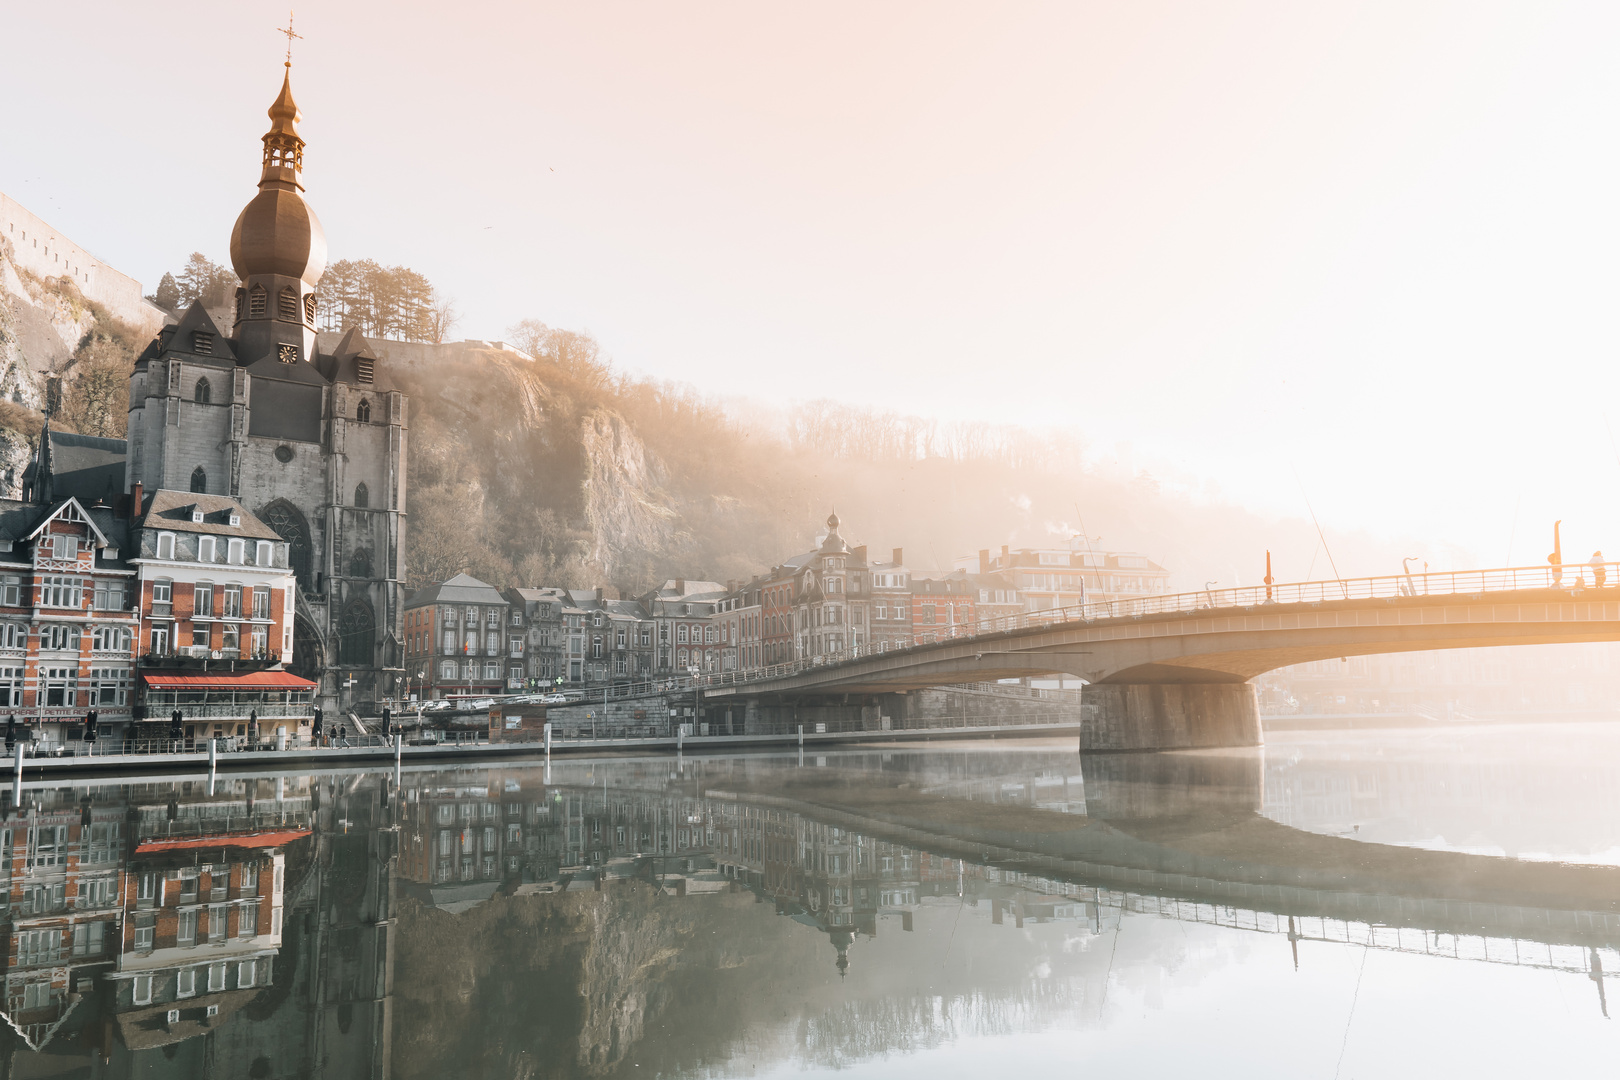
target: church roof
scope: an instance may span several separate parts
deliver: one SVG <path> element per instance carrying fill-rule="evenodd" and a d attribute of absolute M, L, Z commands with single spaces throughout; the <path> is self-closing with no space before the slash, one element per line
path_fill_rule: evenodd
<path fill-rule="evenodd" d="M 51 501 L 74 496 L 87 506 L 101 499 L 109 499 L 125 491 L 127 441 L 85 435 L 52 429 L 47 424 L 33 459 L 23 473 L 24 487 L 34 490 L 36 500 Z"/>
<path fill-rule="evenodd" d="M 370 387 L 380 391 L 391 391 L 397 388 L 387 376 L 379 354 L 357 326 L 351 326 L 344 334 L 333 354 L 320 360 L 321 371 L 330 381 Z"/>
<path fill-rule="evenodd" d="M 236 357 L 229 334 L 206 308 L 201 300 L 196 300 L 182 315 L 177 325 L 163 339 L 162 353 L 185 352 L 200 362 L 231 366 L 235 365 Z"/>

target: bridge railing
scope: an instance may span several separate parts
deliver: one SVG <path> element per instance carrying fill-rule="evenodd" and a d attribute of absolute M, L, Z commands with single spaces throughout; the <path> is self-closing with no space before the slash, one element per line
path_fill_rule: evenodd
<path fill-rule="evenodd" d="M 1620 563 L 1572 564 L 1399 574 L 1374 577 L 1331 579 L 1138 597 L 985 618 L 920 630 L 907 637 L 887 640 L 876 646 L 850 648 L 751 669 L 698 676 L 695 684 L 706 689 L 786 678 L 814 670 L 935 645 L 1070 624 L 1158 615 L 1229 611 L 1337 601 L 1499 593 L 1554 589 L 1575 593 L 1590 589 L 1620 589 Z"/>

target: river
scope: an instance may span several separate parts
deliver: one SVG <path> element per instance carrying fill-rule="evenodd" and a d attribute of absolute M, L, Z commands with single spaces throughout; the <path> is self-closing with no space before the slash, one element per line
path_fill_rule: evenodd
<path fill-rule="evenodd" d="M 1066 740 L 895 746 L 826 753 L 632 757 L 483 768 L 153 778 L 28 785 L 0 824 L 9 944 L 0 1055 L 2 1077 L 853 1077 L 1065 1075 L 1102 1069 L 1147 1076 L 1344 1077 L 1566 1075 L 1608 1068 L 1616 1044 L 1609 999 L 1620 960 L 1620 725 L 1589 723 L 1272 734 L 1264 750 L 1080 757 Z"/>

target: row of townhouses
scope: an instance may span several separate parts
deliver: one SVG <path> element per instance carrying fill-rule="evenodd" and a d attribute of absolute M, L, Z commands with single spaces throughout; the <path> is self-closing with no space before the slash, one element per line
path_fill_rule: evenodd
<path fill-rule="evenodd" d="M 295 586 L 287 542 L 233 497 L 172 490 L 118 492 L 108 478 L 122 470 L 122 443 L 52 430 L 47 426 L 24 476 L 22 500 L 0 500 L 0 715 L 9 745 L 22 740 L 54 746 L 86 737 L 184 739 L 230 736 L 310 737 L 315 684 L 282 668 L 291 658 Z"/>
<path fill-rule="evenodd" d="M 788 559 L 746 583 L 674 579 L 640 596 L 628 599 L 612 589 L 498 588 L 464 574 L 418 591 L 404 604 L 407 675 L 412 691 L 429 698 L 555 686 L 576 687 L 665 680 L 690 674 L 756 670 L 773 664 L 848 653 L 883 652 L 915 643 L 984 630 L 1020 613 L 1166 592 L 1169 571 L 1142 556 L 1063 549 L 982 550 L 975 561 L 948 570 L 920 571 L 907 567 L 903 549 L 893 549 L 887 562 L 844 540 L 836 513 L 818 547 Z"/>

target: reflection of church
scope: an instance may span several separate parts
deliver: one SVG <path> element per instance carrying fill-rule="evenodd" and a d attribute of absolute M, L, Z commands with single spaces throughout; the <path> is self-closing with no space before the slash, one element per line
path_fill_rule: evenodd
<path fill-rule="evenodd" d="M 325 268 L 328 248 L 320 223 L 301 193 L 304 141 L 294 127 L 300 116 L 290 90 L 290 72 L 270 110 L 259 191 L 243 210 L 231 235 L 231 261 L 241 282 L 228 328 L 198 302 L 141 354 L 130 379 L 128 485 L 235 496 L 289 542 L 299 588 L 293 670 L 321 680 L 320 698 L 348 706 L 398 694 L 405 507 L 406 400 L 358 329 L 350 330 L 331 355 L 316 349 L 316 289 Z"/>

